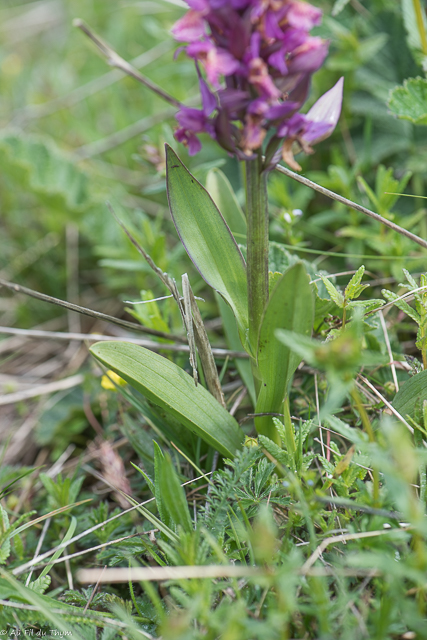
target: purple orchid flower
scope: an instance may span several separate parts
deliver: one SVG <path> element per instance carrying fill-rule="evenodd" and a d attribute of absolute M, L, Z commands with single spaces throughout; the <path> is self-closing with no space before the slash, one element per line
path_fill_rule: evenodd
<path fill-rule="evenodd" d="M 176 139 L 187 145 L 192 156 L 202 148 L 198 135 L 206 132 L 230 153 L 244 159 L 255 157 L 255 152 L 261 148 L 269 130 L 273 130 L 272 142 L 282 145 L 282 157 L 296 169 L 297 165 L 292 154 L 292 145 L 297 142 L 300 148 L 310 154 L 312 145 L 331 134 L 338 120 L 342 99 L 342 80 L 323 96 L 306 115 L 298 113 L 308 96 L 311 75 L 322 66 L 328 51 L 328 41 L 310 35 L 311 29 L 320 24 L 322 11 L 305 1 L 295 0 L 186 0 L 190 10 L 174 25 L 172 32 L 177 40 L 186 44 L 179 49 L 195 60 L 199 75 L 202 109 L 182 107 L 177 116 L 179 127 L 175 133 Z M 198 64 L 203 71 L 207 80 L 201 79 Z"/>

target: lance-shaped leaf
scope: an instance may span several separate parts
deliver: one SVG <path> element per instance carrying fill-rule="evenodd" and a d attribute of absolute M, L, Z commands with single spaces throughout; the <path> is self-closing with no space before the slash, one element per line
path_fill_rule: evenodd
<path fill-rule="evenodd" d="M 238 243 L 246 243 L 247 225 L 245 216 L 228 179 L 221 170 L 214 168 L 208 172 L 206 180 L 206 188 L 220 211 L 233 234 L 236 238 Z"/>
<path fill-rule="evenodd" d="M 95 357 L 108 368 L 116 372 L 133 387 L 140 392 L 149 400 L 173 416 L 191 431 L 226 456 L 232 458 L 237 449 L 241 448 L 244 436 L 236 421 L 201 384 L 196 387 L 192 377 L 172 362 L 149 350 L 130 343 L 106 342 L 93 344 L 90 350 Z"/>
<path fill-rule="evenodd" d="M 406 419 L 406 416 L 414 417 L 418 405 L 421 409 L 424 401 L 427 400 L 427 371 L 423 371 L 411 377 L 407 382 L 405 382 L 402 386 L 394 398 L 392 404 L 395 409 Z"/>
<path fill-rule="evenodd" d="M 283 413 L 283 404 L 289 382 L 301 360 L 300 356 L 276 338 L 275 333 L 277 329 L 284 329 L 293 331 L 304 336 L 311 336 L 314 316 L 314 302 L 311 285 L 304 267 L 301 263 L 297 263 L 288 269 L 274 287 L 264 314 L 260 330 L 258 346 L 258 370 L 261 380 L 261 386 L 256 408 L 256 413 Z M 256 418 L 255 422 L 257 431 L 280 444 L 280 440 L 271 415 Z"/>
<path fill-rule="evenodd" d="M 205 281 L 222 295 L 231 307 L 237 320 L 240 332 L 244 336 L 248 327 L 246 268 L 243 257 L 226 222 L 207 191 L 186 168 L 172 149 L 166 144 L 167 168 L 167 187 L 170 210 L 179 236 L 189 256 Z"/>

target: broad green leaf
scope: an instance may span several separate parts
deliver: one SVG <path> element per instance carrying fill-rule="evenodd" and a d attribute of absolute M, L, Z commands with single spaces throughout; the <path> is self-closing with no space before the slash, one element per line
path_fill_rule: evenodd
<path fill-rule="evenodd" d="M 129 343 L 101 342 L 93 345 L 90 350 L 93 355 L 108 368 L 113 370 L 149 400 L 163 409 L 191 431 L 226 456 L 233 458 L 236 450 L 241 448 L 244 436 L 236 421 L 201 384 L 195 387 L 193 378 L 174 363 L 144 348 Z"/>
<path fill-rule="evenodd" d="M 415 375 L 402 385 L 399 391 L 394 398 L 392 404 L 393 406 L 404 418 L 408 415 L 412 417 L 414 416 L 415 410 L 417 404 L 422 404 L 424 400 L 427 400 L 427 371 L 423 371 Z"/>
<path fill-rule="evenodd" d="M 245 262 L 228 226 L 206 189 L 190 173 L 172 149 L 167 144 L 166 148 L 167 162 L 167 185 L 170 210 L 179 236 L 188 254 L 205 281 L 223 296 L 233 310 L 241 334 L 245 337 L 248 327 L 248 304 Z"/>
<path fill-rule="evenodd" d="M 226 336 L 229 349 L 238 351 L 242 349 L 242 345 L 237 327 L 235 318 L 228 304 L 217 294 L 216 295 L 217 301 L 222 319 L 224 331 Z M 241 378 L 247 389 L 253 405 L 255 408 L 256 402 L 256 394 L 250 359 L 235 358 L 235 364 Z"/>
<path fill-rule="evenodd" d="M 261 381 L 261 386 L 256 408 L 256 413 L 272 412 L 277 413 L 283 413 L 283 404 L 288 385 L 292 376 L 301 360 L 299 356 L 278 340 L 275 333 L 278 328 L 296 332 L 304 336 L 310 336 L 312 331 L 314 311 L 314 303 L 311 285 L 304 267 L 301 263 L 297 263 L 288 269 L 274 288 L 265 311 L 260 329 L 258 345 L 257 360 L 258 371 Z M 255 422 L 257 431 L 275 441 L 280 442 L 272 416 L 257 417 Z"/>
<path fill-rule="evenodd" d="M 180 526 L 187 532 L 193 531 L 193 525 L 190 516 L 187 502 L 184 490 L 181 485 L 178 478 L 171 459 L 168 454 L 162 461 L 160 467 L 160 475 L 158 479 L 156 475 L 156 486 L 158 483 L 162 497 L 163 506 L 171 520 L 176 526 Z"/>
<path fill-rule="evenodd" d="M 409 79 L 404 81 L 403 86 L 397 86 L 392 90 L 388 104 L 389 109 L 397 116 L 402 119 L 408 120 L 415 124 L 427 125 L 427 79 L 418 77 Z"/>
<path fill-rule="evenodd" d="M 229 181 L 223 172 L 218 169 L 213 169 L 207 173 L 206 184 L 206 188 L 225 220 L 231 231 L 239 243 L 246 243 L 247 226 L 245 216 L 239 204 Z"/>

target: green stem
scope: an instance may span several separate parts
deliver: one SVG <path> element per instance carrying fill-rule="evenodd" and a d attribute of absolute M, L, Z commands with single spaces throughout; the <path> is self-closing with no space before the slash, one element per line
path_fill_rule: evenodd
<path fill-rule="evenodd" d="M 256 354 L 258 335 L 262 317 L 268 298 L 268 207 L 266 181 L 266 174 L 262 172 L 262 157 L 259 153 L 256 159 L 246 161 L 246 204 L 247 226 L 247 272 L 248 294 L 249 338 L 253 357 Z"/>
<path fill-rule="evenodd" d="M 420 0 L 413 0 L 413 4 L 414 10 L 416 17 L 417 25 L 420 38 L 422 51 L 424 55 L 427 55 L 427 37 L 425 28 L 424 23 L 424 19 L 423 12 Z"/>

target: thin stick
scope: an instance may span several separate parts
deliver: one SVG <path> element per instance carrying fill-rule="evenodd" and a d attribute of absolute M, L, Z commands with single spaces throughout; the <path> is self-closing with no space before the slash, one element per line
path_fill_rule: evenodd
<path fill-rule="evenodd" d="M 389 337 L 385 320 L 381 309 L 379 312 L 379 316 L 384 336 L 385 340 L 386 347 L 389 355 L 390 362 L 389 362 L 391 370 L 396 392 L 400 391 L 399 390 L 399 386 L 396 373 L 396 370 L 392 353 Z"/>
<path fill-rule="evenodd" d="M 412 434 L 414 433 L 414 430 L 408 423 L 401 415 L 393 406 L 392 404 L 388 402 L 369 380 L 360 374 L 358 374 L 359 379 L 375 393 L 375 394 L 387 407 L 398 419 L 399 421 L 403 423 Z"/>
<path fill-rule="evenodd" d="M 21 329 L 10 327 L 0 327 L 0 333 L 21 336 L 24 338 L 37 338 L 70 341 L 70 340 L 95 342 L 100 341 L 124 341 L 136 344 L 145 347 L 154 351 L 162 350 L 176 352 L 182 352 L 187 353 L 189 349 L 188 345 L 179 345 L 164 343 L 160 343 L 149 340 L 140 339 L 127 336 L 122 337 L 108 336 L 101 334 L 89 334 L 47 331 L 28 329 Z M 235 358 L 248 359 L 249 355 L 244 352 L 230 350 L 213 347 L 212 354 L 219 358 L 227 358 L 225 357 Z"/>
<path fill-rule="evenodd" d="M 247 393 L 247 391 L 246 387 L 243 387 L 242 391 L 240 392 L 235 401 L 231 409 L 230 410 L 230 415 L 234 416 L 236 412 Z"/>
<path fill-rule="evenodd" d="M 51 518 L 47 518 L 43 526 L 42 531 L 39 538 L 35 552 L 34 557 L 35 558 L 38 556 L 51 521 Z M 29 573 L 26 581 L 24 585 L 28 587 L 31 581 L 31 578 L 33 574 L 34 568 L 32 568 Z"/>
<path fill-rule="evenodd" d="M 80 19 L 73 20 L 73 26 L 77 27 L 91 39 L 106 58 L 109 65 L 121 70 L 141 83 L 167 102 L 177 108 L 181 108 L 181 103 L 143 75 L 128 62 L 120 56 Z"/>
<path fill-rule="evenodd" d="M 174 567 L 170 566 L 156 567 L 128 567 L 130 568 L 119 567 L 105 570 L 95 569 L 84 569 L 79 571 L 76 578 L 82 583 L 93 583 L 96 579 L 103 583 L 119 583 L 133 581 L 159 581 L 183 579 L 200 578 L 251 577 L 256 577 L 261 575 L 265 575 L 265 569 L 261 568 L 244 565 L 205 565 L 203 566 L 193 565 L 181 566 Z"/>
<path fill-rule="evenodd" d="M 196 299 L 189 283 L 188 283 L 192 317 L 192 321 L 194 325 L 195 332 L 195 339 L 207 385 L 210 392 L 223 407 L 226 408 L 224 397 L 213 352 L 200 311 L 197 304 Z"/>
<path fill-rule="evenodd" d="M 187 274 L 182 274 L 182 286 L 185 317 L 185 321 L 187 332 L 188 343 L 190 352 L 190 364 L 192 368 L 195 385 L 197 387 L 198 383 L 197 360 L 195 342 L 193 322 L 191 305 L 190 294 L 190 286 L 189 279 Z"/>
<path fill-rule="evenodd" d="M 131 322 L 125 321 L 103 313 L 99 312 L 59 299 L 38 292 L 15 283 L 12 283 L 0 278 L 0 287 L 3 286 L 17 293 L 22 293 L 29 296 L 85 315 L 99 319 L 139 332 L 181 342 L 186 340 L 183 337 L 165 333 Z"/>
<path fill-rule="evenodd" d="M 314 376 L 315 391 L 316 409 L 319 427 L 319 432 L 321 445 L 322 455 L 324 459 L 325 457 L 325 451 L 323 439 L 322 427 L 320 418 L 320 414 L 319 399 L 318 392 L 317 373 L 315 373 Z M 327 454 L 328 455 L 327 460 L 329 461 L 330 457 L 329 448 Z"/>
<path fill-rule="evenodd" d="M 36 397 L 56 392 L 62 390 L 70 389 L 83 383 L 84 377 L 81 373 L 73 376 L 57 381 L 40 385 L 36 385 L 31 388 L 16 392 L 7 394 L 0 397 L 0 407 Z"/>
<path fill-rule="evenodd" d="M 275 170 L 320 193 L 349 207 L 366 215 L 415 242 L 427 250 L 427 241 L 374 212 L 348 199 L 341 196 L 330 190 L 325 188 L 310 180 L 280 165 L 276 165 Z"/>
<path fill-rule="evenodd" d="M 302 567 L 302 575 L 306 574 L 312 566 L 321 556 L 326 548 L 331 544 L 353 540 L 364 539 L 364 538 L 375 537 L 388 534 L 397 530 L 395 529 L 387 529 L 385 530 L 370 531 L 359 533 L 345 534 L 334 536 L 324 539 L 307 560 Z"/>
<path fill-rule="evenodd" d="M 83 615 L 85 614 L 91 603 L 99 585 L 103 574 L 105 570 L 107 567 L 107 565 L 105 565 L 96 584 L 86 605 L 83 611 Z"/>

